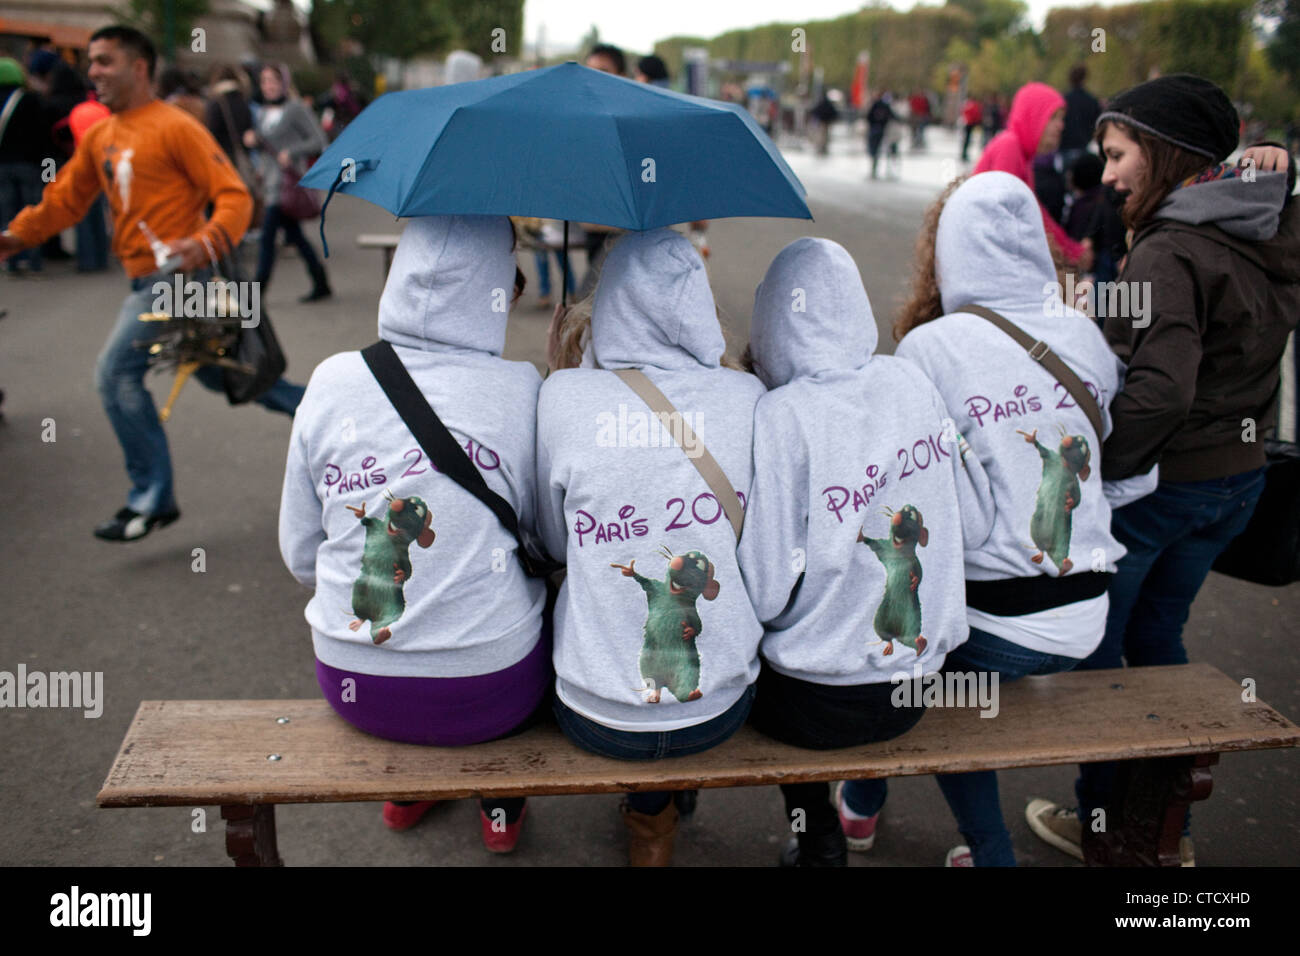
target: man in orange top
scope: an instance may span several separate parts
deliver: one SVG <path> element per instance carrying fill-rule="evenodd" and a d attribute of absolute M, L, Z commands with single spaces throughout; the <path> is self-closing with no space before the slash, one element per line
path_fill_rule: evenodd
<path fill-rule="evenodd" d="M 154 336 L 158 327 L 137 320 L 140 313 L 153 311 L 154 283 L 172 281 L 162 273 L 141 222 L 166 243 L 181 272 L 200 271 L 210 264 L 208 246 L 219 253 L 232 250 L 248 227 L 253 207 L 250 195 L 218 144 L 203 126 L 181 110 L 156 100 L 151 89 L 156 54 L 148 37 L 128 27 L 112 26 L 93 33 L 89 44 L 90 78 L 112 115 L 89 128 L 74 155 L 45 190 L 41 204 L 20 211 L 0 238 L 0 260 L 77 223 L 100 192 L 107 194 L 114 221 L 113 249 L 131 278 L 131 288 L 96 366 L 96 382 L 104 407 L 122 447 L 131 484 L 126 507 L 94 530 L 97 537 L 117 541 L 134 540 L 178 519 L 168 445 L 151 396 L 142 383 L 149 356 L 134 343 Z M 304 389 L 281 379 L 257 401 L 266 407 L 292 415 Z M 221 370 L 208 365 L 195 374 L 208 388 L 222 388 Z M 210 220 L 204 214 L 209 202 L 213 208 Z"/>

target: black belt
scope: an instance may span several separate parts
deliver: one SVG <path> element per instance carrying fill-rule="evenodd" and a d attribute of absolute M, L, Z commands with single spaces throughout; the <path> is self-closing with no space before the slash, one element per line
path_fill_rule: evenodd
<path fill-rule="evenodd" d="M 982 581 L 966 581 L 966 603 L 968 607 L 989 614 L 1000 616 L 1020 616 L 1094 598 L 1106 592 L 1112 576 L 1111 572 L 1088 572 L 1059 577 L 1040 575 L 1032 577 Z"/>

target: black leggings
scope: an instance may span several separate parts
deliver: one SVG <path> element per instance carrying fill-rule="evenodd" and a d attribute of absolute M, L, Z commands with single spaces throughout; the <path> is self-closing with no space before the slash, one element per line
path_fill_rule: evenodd
<path fill-rule="evenodd" d="M 839 686 L 817 684 L 782 675 L 764 661 L 757 685 L 757 691 L 750 722 L 759 732 L 789 745 L 814 750 L 837 749 L 890 740 L 903 734 L 917 724 L 925 712 L 924 706 L 895 707 L 891 699 L 898 686 L 892 683 Z M 788 814 L 799 808 L 806 812 L 807 834 L 814 835 L 831 832 L 838 828 L 838 815 L 830 800 L 829 784 L 825 782 L 781 784 Z M 908 700 L 921 701 L 921 687 L 918 679 Z"/>

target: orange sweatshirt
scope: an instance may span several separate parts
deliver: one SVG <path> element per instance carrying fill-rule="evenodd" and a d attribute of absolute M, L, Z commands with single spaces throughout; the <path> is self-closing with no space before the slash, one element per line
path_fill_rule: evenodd
<path fill-rule="evenodd" d="M 143 106 L 109 116 L 89 129 L 72 157 L 45 189 L 41 204 L 22 210 L 11 222 L 7 231 L 31 247 L 80 221 L 101 189 L 107 195 L 114 221 L 113 249 L 131 278 L 149 275 L 156 269 L 154 254 L 138 224 L 142 219 L 164 243 L 186 238 L 209 238 L 219 255 L 228 248 L 226 238 L 237 244 L 249 225 L 254 202 L 239 176 L 208 130 L 183 110 L 156 100 Z M 209 201 L 214 207 L 210 222 L 203 213 Z"/>

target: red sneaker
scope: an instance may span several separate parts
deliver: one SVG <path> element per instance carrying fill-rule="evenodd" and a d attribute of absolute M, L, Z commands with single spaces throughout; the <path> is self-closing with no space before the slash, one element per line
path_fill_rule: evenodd
<path fill-rule="evenodd" d="M 436 805 L 437 801 L 422 801 L 405 805 L 401 805 L 391 802 L 385 802 L 383 807 L 382 818 L 385 825 L 392 830 L 401 831 L 409 829 L 416 825 L 432 807 Z"/>
<path fill-rule="evenodd" d="M 480 808 L 481 833 L 485 848 L 490 852 L 503 854 L 512 852 L 516 847 L 520 837 L 523 822 L 528 811 L 526 803 L 518 819 L 512 823 L 498 824 Z"/>
<path fill-rule="evenodd" d="M 871 849 L 874 844 L 875 830 L 880 816 L 879 812 L 867 818 L 853 818 L 846 815 L 843 794 L 844 782 L 837 785 L 835 793 L 835 801 L 841 827 L 845 835 L 848 849 L 860 852 Z"/>

